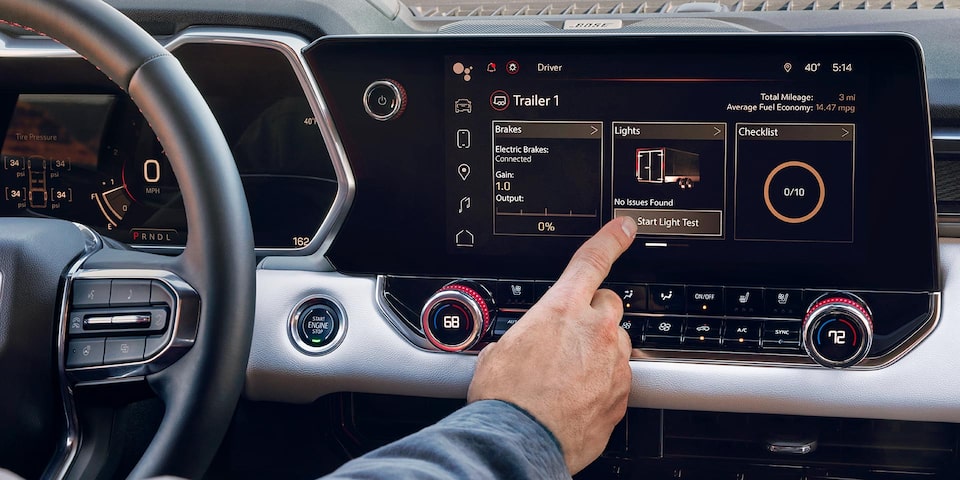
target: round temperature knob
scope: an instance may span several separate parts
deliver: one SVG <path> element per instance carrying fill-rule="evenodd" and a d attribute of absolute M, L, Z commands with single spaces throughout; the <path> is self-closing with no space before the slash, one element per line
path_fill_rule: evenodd
<path fill-rule="evenodd" d="M 845 296 L 831 295 L 815 302 L 808 310 L 804 319 L 802 332 L 804 347 L 811 358 L 821 365 L 831 368 L 843 368 L 855 365 L 865 358 L 871 347 L 873 336 L 872 318 L 867 308 L 861 301 Z"/>
<path fill-rule="evenodd" d="M 480 284 L 470 281 L 455 281 L 443 287 L 428 299 L 421 313 L 421 325 L 428 340 L 439 349 L 450 352 L 459 352 L 470 348 L 476 344 L 490 328 L 495 306 L 489 291 Z"/>

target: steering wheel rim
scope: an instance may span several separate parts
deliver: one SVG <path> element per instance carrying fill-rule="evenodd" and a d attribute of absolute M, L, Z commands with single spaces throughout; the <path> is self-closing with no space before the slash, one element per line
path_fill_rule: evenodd
<path fill-rule="evenodd" d="M 241 392 L 252 338 L 255 282 L 255 264 L 253 235 L 242 185 L 230 149 L 210 109 L 177 60 L 153 38 L 125 16 L 100 0 L 0 0 L 0 21 L 28 28 L 50 37 L 77 51 L 128 93 L 153 128 L 168 157 L 180 185 L 190 234 L 182 255 L 174 258 L 145 255 L 93 255 L 83 268 L 137 268 L 161 266 L 185 279 L 199 294 L 202 304 L 196 342 L 183 359 L 146 379 L 167 407 L 160 428 L 129 477 L 140 478 L 163 475 L 198 477 L 206 471 L 226 431 Z"/>

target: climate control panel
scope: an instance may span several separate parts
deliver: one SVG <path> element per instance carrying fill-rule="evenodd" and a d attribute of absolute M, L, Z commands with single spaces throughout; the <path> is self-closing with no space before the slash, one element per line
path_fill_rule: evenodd
<path fill-rule="evenodd" d="M 934 326 L 939 299 L 936 293 L 877 292 L 831 289 L 641 283 L 610 283 L 602 285 L 621 296 L 624 312 L 620 325 L 630 335 L 636 359 L 812 365 L 817 364 L 830 368 L 879 367 L 899 358 Z M 476 352 L 500 338 L 550 287 L 552 282 L 524 280 L 427 278 L 419 277 L 381 277 L 383 302 L 401 321 L 396 323 L 407 336 L 426 348 L 447 352 Z"/>

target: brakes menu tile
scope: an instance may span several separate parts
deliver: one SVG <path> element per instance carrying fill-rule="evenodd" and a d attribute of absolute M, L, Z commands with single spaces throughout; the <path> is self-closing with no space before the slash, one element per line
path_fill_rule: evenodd
<path fill-rule="evenodd" d="M 603 147 L 603 122 L 523 121 L 494 121 L 492 127 L 492 142 L 494 235 L 590 236 L 600 228 L 600 178 Z"/>

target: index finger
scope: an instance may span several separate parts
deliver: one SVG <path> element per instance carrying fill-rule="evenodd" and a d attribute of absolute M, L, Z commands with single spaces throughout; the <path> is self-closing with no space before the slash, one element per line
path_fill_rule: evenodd
<path fill-rule="evenodd" d="M 571 296 L 584 300 L 589 303 L 594 294 L 608 274 L 612 265 L 634 240 L 637 230 L 637 223 L 631 217 L 621 217 L 611 220 L 577 250 L 558 280 L 546 294 Z"/>

